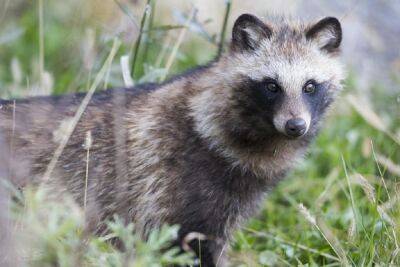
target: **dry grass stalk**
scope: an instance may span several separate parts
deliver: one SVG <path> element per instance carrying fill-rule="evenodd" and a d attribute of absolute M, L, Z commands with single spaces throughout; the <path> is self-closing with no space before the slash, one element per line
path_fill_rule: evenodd
<path fill-rule="evenodd" d="M 317 204 L 316 205 L 319 210 L 329 198 L 332 197 L 331 191 L 332 187 L 336 181 L 339 175 L 339 168 L 334 168 L 328 175 L 326 178 L 326 185 L 324 190 L 318 197 L 316 201 Z"/>
<path fill-rule="evenodd" d="M 247 228 L 243 228 L 243 230 L 245 230 L 254 234 L 258 236 L 272 239 L 280 243 L 281 243 L 297 248 L 316 254 L 320 255 L 328 259 L 330 259 L 336 261 L 340 261 L 340 259 L 339 258 L 329 254 L 317 250 L 298 243 L 293 242 L 286 240 L 283 239 L 277 236 L 270 233 L 264 232 L 260 232 L 253 229 Z"/>
<path fill-rule="evenodd" d="M 57 148 L 49 164 L 46 169 L 46 171 L 43 177 L 43 183 L 49 180 L 52 173 L 55 167 L 57 162 L 69 140 L 78 122 L 83 114 L 93 95 L 107 71 L 112 62 L 117 51 L 121 43 L 116 39 L 115 39 L 111 50 L 103 66 L 96 77 L 91 87 L 82 101 L 69 125 L 66 133 L 60 144 Z"/>
<path fill-rule="evenodd" d="M 382 165 L 390 172 L 395 175 L 400 177 L 400 165 L 397 164 L 392 161 L 392 160 L 381 154 L 376 154 L 376 159 L 378 163 Z"/>
<path fill-rule="evenodd" d="M 377 156 L 375 152 L 374 145 L 373 147 L 373 143 L 371 140 L 371 145 L 372 153 L 378 169 L 380 176 L 382 182 L 386 191 L 389 201 L 391 197 L 392 196 L 390 196 L 388 188 L 385 181 L 383 177 L 383 173 L 382 172 L 378 161 Z"/>
<path fill-rule="evenodd" d="M 207 239 L 207 238 L 204 234 L 196 232 L 191 232 L 185 236 L 182 242 L 182 249 L 187 252 L 192 251 L 192 249 L 189 244 L 190 242 L 194 240 L 203 241 Z"/>
<path fill-rule="evenodd" d="M 171 44 L 172 40 L 171 36 L 168 33 L 165 38 L 165 40 L 163 40 L 163 46 L 160 53 L 158 55 L 156 61 L 154 65 L 157 68 L 159 68 L 161 65 L 167 52 L 167 51 Z"/>
<path fill-rule="evenodd" d="M 397 204 L 399 204 L 400 200 L 400 196 L 396 194 L 395 193 L 394 197 L 393 197 L 386 202 L 380 205 L 385 211 L 391 209 Z"/>
<path fill-rule="evenodd" d="M 381 218 L 388 223 L 393 227 L 395 227 L 395 223 L 394 221 L 380 205 L 378 207 L 377 205 L 377 210 Z"/>
<path fill-rule="evenodd" d="M 347 167 L 343 156 L 343 154 L 341 158 L 342 160 L 343 168 L 344 168 L 347 185 L 348 186 L 351 203 L 352 210 L 354 219 L 356 220 L 355 227 L 357 227 L 357 218 L 356 207 L 354 199 L 353 192 L 351 187 L 349 175 L 348 176 Z M 357 229 L 353 230 L 356 231 L 357 231 Z"/>
<path fill-rule="evenodd" d="M 340 263 L 344 266 L 350 266 L 350 265 L 347 259 L 346 253 L 342 246 L 337 238 L 325 223 L 322 219 L 323 218 L 316 217 L 313 215 L 311 213 L 301 202 L 298 206 L 298 209 L 305 219 L 321 233 L 324 238 L 328 243 L 339 258 Z"/>
<path fill-rule="evenodd" d="M 378 114 L 376 114 L 369 104 L 359 98 L 357 98 L 353 95 L 348 95 L 347 100 L 356 111 L 363 117 L 365 121 L 373 127 L 389 136 L 393 141 L 399 145 L 400 145 L 400 138 L 391 132 L 390 132 L 386 123 L 382 120 Z"/>
<path fill-rule="evenodd" d="M 87 150 L 86 161 L 85 180 L 84 200 L 83 206 L 84 208 L 84 212 L 86 212 L 87 200 L 88 182 L 89 168 L 90 150 L 90 149 L 92 145 L 92 136 L 90 131 L 89 130 L 86 134 L 85 145 L 85 149 Z"/>
<path fill-rule="evenodd" d="M 129 55 L 128 55 L 121 56 L 120 61 L 120 62 L 124 83 L 126 87 L 130 87 L 134 86 L 134 82 L 131 75 L 129 67 Z"/>
<path fill-rule="evenodd" d="M 356 221 L 354 216 L 352 216 L 350 220 L 350 227 L 348 228 L 348 232 L 347 232 L 349 240 L 353 241 L 356 235 Z"/>
<path fill-rule="evenodd" d="M 358 98 L 353 95 L 347 95 L 347 100 L 358 113 L 363 117 L 365 121 L 375 128 L 385 133 L 388 129 L 386 123 L 374 112 L 369 103 L 367 103 L 359 98 Z"/>
<path fill-rule="evenodd" d="M 177 51 L 178 53 L 179 48 L 183 41 L 186 33 L 190 24 L 194 17 L 196 12 L 196 8 L 194 7 L 192 7 L 189 16 L 186 21 L 184 25 L 184 27 L 180 32 L 176 42 L 169 57 L 165 66 L 165 72 L 163 76 L 161 77 L 161 81 L 165 80 L 166 77 L 176 57 Z"/>
<path fill-rule="evenodd" d="M 357 173 L 351 176 L 350 175 L 351 182 L 356 184 L 360 185 L 364 192 L 370 202 L 374 204 L 376 203 L 375 192 L 375 188 L 368 182 L 366 178 L 364 178 L 361 174 Z"/>
<path fill-rule="evenodd" d="M 222 257 L 226 249 L 227 245 L 225 244 L 222 249 L 220 253 L 216 262 L 216 267 L 218 267 Z"/>

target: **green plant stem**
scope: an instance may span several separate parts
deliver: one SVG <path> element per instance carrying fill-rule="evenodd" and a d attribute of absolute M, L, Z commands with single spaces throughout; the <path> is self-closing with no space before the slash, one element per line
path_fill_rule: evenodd
<path fill-rule="evenodd" d="M 150 0 L 151 4 L 151 11 L 148 24 L 145 31 L 144 31 L 146 35 L 145 41 L 145 45 L 143 55 L 143 62 L 147 62 L 147 58 L 148 58 L 150 44 L 154 34 L 152 30 L 153 28 L 154 23 L 154 19 L 156 4 L 156 0 Z"/>
<path fill-rule="evenodd" d="M 44 30 L 43 11 L 43 0 L 39 0 L 38 2 L 38 6 L 39 26 L 39 81 L 40 89 L 43 90 L 44 80 L 43 82 L 44 74 Z"/>
<path fill-rule="evenodd" d="M 232 1 L 230 0 L 226 0 L 226 7 L 225 12 L 224 19 L 221 31 L 219 43 L 218 50 L 218 57 L 221 55 L 224 49 L 225 36 L 226 36 L 227 25 L 228 19 L 230 14 Z"/>
<path fill-rule="evenodd" d="M 170 55 L 165 66 L 165 72 L 163 76 L 161 77 L 160 81 L 164 81 L 167 76 L 172 65 L 175 59 L 180 46 L 182 43 L 185 35 L 189 27 L 191 22 L 195 16 L 196 10 L 193 6 L 192 9 L 184 25 L 184 28 L 181 30 Z"/>
<path fill-rule="evenodd" d="M 138 53 L 140 45 L 142 39 L 143 31 L 147 17 L 149 12 L 151 12 L 151 8 L 150 4 L 151 0 L 147 0 L 147 2 L 144 11 L 141 21 L 139 32 L 139 35 L 135 44 L 134 49 L 132 61 L 131 72 L 132 77 L 134 80 L 135 74 L 136 65 L 137 61 Z"/>

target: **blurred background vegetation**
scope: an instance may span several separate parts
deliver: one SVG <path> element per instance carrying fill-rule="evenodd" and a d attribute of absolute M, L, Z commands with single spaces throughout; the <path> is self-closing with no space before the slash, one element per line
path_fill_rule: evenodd
<path fill-rule="evenodd" d="M 400 264 L 399 232 L 400 216 L 399 206 L 400 148 L 400 98 L 399 81 L 400 3 L 396 1 L 263 1 L 259 0 L 245 1 L 182 1 L 73 0 L 65 1 L 37 0 L 1 0 L 0 5 L 0 97 L 8 98 L 87 91 L 94 81 L 114 45 L 115 54 L 112 63 L 108 65 L 97 90 L 102 90 L 145 82 L 158 82 L 173 74 L 178 73 L 214 58 L 223 34 L 224 15 L 229 14 L 224 42 L 228 42 L 232 23 L 239 13 L 250 12 L 260 15 L 281 14 L 307 20 L 333 14 L 341 19 L 344 27 L 343 59 L 348 66 L 349 74 L 344 92 L 329 117 L 325 128 L 310 150 L 309 155 L 287 179 L 268 195 L 260 215 L 237 233 L 228 251 L 233 266 L 290 266 L 295 265 L 316 266 L 325 265 L 384 266 Z M 96 237 L 84 232 L 84 218 L 82 211 L 71 202 L 53 203 L 45 200 L 46 191 L 29 190 L 22 195 L 18 193 L 13 215 L 17 234 L 16 249 L 21 262 L 32 266 L 163 266 L 176 262 L 191 262 L 190 255 L 177 255 L 175 250 L 165 251 L 166 245 L 176 233 L 176 226 L 168 227 L 154 233 L 149 242 L 143 242 L 132 233 L 132 226 L 125 227 L 117 220 L 109 224 L 112 234 L 106 237 Z M 124 242 L 132 251 L 120 252 L 106 241 L 114 236 L 124 237 Z"/>

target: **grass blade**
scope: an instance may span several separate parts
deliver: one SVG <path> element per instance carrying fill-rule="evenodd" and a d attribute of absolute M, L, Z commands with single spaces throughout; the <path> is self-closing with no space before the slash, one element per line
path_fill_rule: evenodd
<path fill-rule="evenodd" d="M 363 118 L 367 123 L 376 129 L 384 133 L 393 140 L 396 144 L 400 145 L 400 138 L 391 132 L 389 130 L 386 124 L 383 120 L 381 120 L 379 115 L 375 113 L 368 103 L 361 103 L 356 97 L 352 95 L 348 95 L 347 100 L 353 107 Z"/>
<path fill-rule="evenodd" d="M 161 81 L 165 80 L 166 77 L 173 63 L 180 46 L 183 41 L 185 35 L 187 31 L 189 25 L 193 19 L 195 15 L 196 11 L 195 7 L 192 7 L 190 14 L 186 21 L 183 29 L 181 30 L 176 43 L 175 44 L 169 58 L 168 59 L 165 68 L 165 74 L 161 77 Z"/>
<path fill-rule="evenodd" d="M 146 20 L 151 11 L 151 7 L 150 4 L 151 0 L 147 0 L 147 1 L 142 17 L 140 25 L 139 34 L 134 47 L 132 62 L 131 69 L 131 74 L 133 79 L 135 79 L 135 73 L 137 61 L 138 54 L 142 38 L 143 34 L 143 32 Z"/>
<path fill-rule="evenodd" d="M 350 179 L 347 171 L 347 167 L 343 156 L 342 154 L 341 158 L 345 174 L 347 184 L 349 191 L 350 198 L 352 210 L 353 211 L 353 215 L 357 223 L 357 215 L 354 198 L 353 193 L 350 182 Z M 357 224 L 354 226 L 357 227 Z"/>
<path fill-rule="evenodd" d="M 43 10 L 43 0 L 39 0 L 38 3 L 38 7 L 39 27 L 39 77 L 39 83 L 40 89 L 43 89 L 44 83 L 44 29 Z"/>
<path fill-rule="evenodd" d="M 350 266 L 345 251 L 341 245 L 339 241 L 329 228 L 321 218 L 313 216 L 307 208 L 301 203 L 297 206 L 299 211 L 305 218 L 305 219 L 319 231 L 330 246 L 339 258 L 340 261 L 343 266 Z"/>
<path fill-rule="evenodd" d="M 224 48 L 225 38 L 226 34 L 227 26 L 228 19 L 230 14 L 232 1 L 230 0 L 226 0 L 226 7 L 225 12 L 224 19 L 220 35 L 220 37 L 218 49 L 218 58 L 222 53 Z"/>
<path fill-rule="evenodd" d="M 283 239 L 277 236 L 270 233 L 264 232 L 260 232 L 250 228 L 243 228 L 243 229 L 260 237 L 270 238 L 280 243 L 281 243 L 310 252 L 315 254 L 320 255 L 328 259 L 330 259 L 336 261 L 340 261 L 340 259 L 339 258 L 334 256 L 306 246 L 301 244 L 295 243 L 288 240 Z"/>
<path fill-rule="evenodd" d="M 121 68 L 122 70 L 122 74 L 125 86 L 128 87 L 132 87 L 134 84 L 134 82 L 131 75 L 129 67 L 129 55 L 123 55 L 125 56 L 121 56 L 120 61 Z"/>
<path fill-rule="evenodd" d="M 113 45 L 111 50 L 103 66 L 97 75 L 91 87 L 82 101 L 75 114 L 68 126 L 66 133 L 63 137 L 52 158 L 49 164 L 46 169 L 45 173 L 43 177 L 43 183 L 49 180 L 58 160 L 62 153 L 77 124 L 87 107 L 96 89 L 99 85 L 104 77 L 110 65 L 113 60 L 115 55 L 118 50 L 120 45 L 120 41 L 118 39 L 114 39 Z"/>
<path fill-rule="evenodd" d="M 389 158 L 381 154 L 376 153 L 378 154 L 374 155 L 376 156 L 376 161 L 380 164 L 384 166 L 388 171 L 395 175 L 400 177 L 400 165 L 399 165 L 395 163 Z"/>

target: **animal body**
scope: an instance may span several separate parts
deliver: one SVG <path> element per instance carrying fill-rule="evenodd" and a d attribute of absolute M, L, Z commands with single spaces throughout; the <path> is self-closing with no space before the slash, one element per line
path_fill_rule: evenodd
<path fill-rule="evenodd" d="M 338 59 L 342 33 L 339 20 L 329 17 L 312 24 L 293 23 L 282 20 L 266 23 L 253 15 L 245 14 L 236 19 L 232 32 L 232 39 L 228 51 L 207 65 L 176 77 L 161 85 L 152 84 L 131 88 L 109 90 L 95 93 L 75 128 L 47 183 L 61 191 L 68 191 L 82 206 L 86 198 L 87 207 L 97 231 L 101 228 L 101 223 L 116 213 L 128 222 L 134 222 L 137 230 L 145 237 L 150 231 L 164 223 L 181 225 L 177 242 L 179 245 L 188 233 L 197 232 L 206 235 L 206 240 L 190 242 L 193 250 L 197 252 L 203 266 L 215 266 L 234 230 L 255 213 L 266 192 L 285 176 L 303 155 L 320 128 L 320 123 L 327 109 L 342 87 L 343 69 Z M 40 181 L 59 144 L 63 126 L 75 113 L 85 94 L 74 94 L 54 97 L 38 97 L 12 101 L 0 101 L 0 129 L 3 151 L 7 150 L 10 156 L 1 163 L 7 166 L 8 176 L 21 186 L 27 184 L 26 177 L 33 181 Z M 86 144 L 89 131 L 92 144 Z"/>

